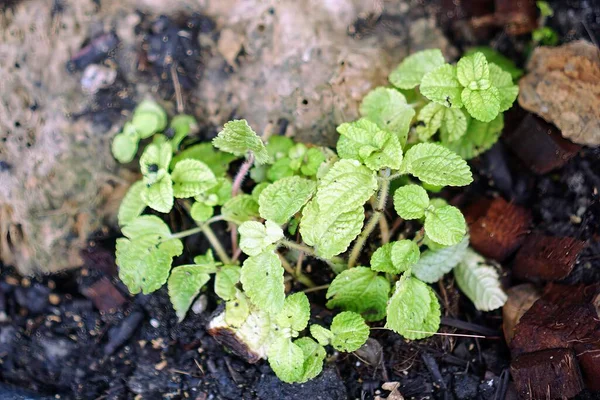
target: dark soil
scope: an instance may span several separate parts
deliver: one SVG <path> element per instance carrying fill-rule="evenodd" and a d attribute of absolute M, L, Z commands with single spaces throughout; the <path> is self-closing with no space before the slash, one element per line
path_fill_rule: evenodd
<path fill-rule="evenodd" d="M 457 289 L 449 276 L 436 285 L 443 311 L 441 334 L 424 341 L 408 342 L 386 330 L 373 330 L 369 350 L 359 354 L 339 354 L 328 348 L 329 358 L 323 373 L 314 380 L 302 385 L 288 385 L 278 380 L 264 361 L 251 365 L 231 354 L 206 333 L 205 326 L 218 304 L 213 294 L 206 291 L 207 307 L 198 314 L 193 311 L 179 324 L 164 288 L 150 295 L 129 296 L 127 290 L 118 280 L 113 256 L 115 235 L 104 233 L 90 243 L 85 269 L 39 278 L 22 278 L 9 268 L 1 267 L 0 282 L 0 399 L 60 398 L 65 399 L 185 399 L 323 399 L 370 398 L 388 395 L 380 389 L 383 382 L 400 382 L 399 390 L 406 399 L 494 399 L 515 398 L 508 371 L 510 355 L 502 334 L 501 312 L 481 313 Z M 599 204 L 600 172 L 600 150 L 584 149 L 562 168 L 541 176 L 534 174 L 513 155 L 506 144 L 501 142 L 473 164 L 477 180 L 466 195 L 501 195 L 526 207 L 533 212 L 535 229 L 555 235 L 566 235 L 590 241 L 566 283 L 591 282 L 600 280 Z M 162 79 L 172 68 L 165 54 L 175 54 L 177 77 L 184 90 L 195 85 L 202 68 L 198 49 L 177 33 L 182 29 L 193 31 L 214 29 L 210 21 L 194 16 L 191 25 L 168 20 L 144 21 L 138 29 L 145 42 L 142 59 L 149 77 L 156 82 L 165 98 L 173 97 L 171 79 Z M 111 125 L 115 119 L 104 114 L 134 107 L 129 96 L 115 106 L 115 87 L 97 94 L 99 108 L 81 113 Z M 585 13 L 585 22 L 569 29 L 570 20 L 552 19 L 550 23 L 567 39 L 572 35 L 594 37 L 598 25 Z M 507 40 L 501 33 L 492 33 L 494 40 L 518 61 L 522 62 L 524 46 Z M 310 294 L 313 318 L 328 321 L 332 313 L 319 306 L 324 304 L 324 292 Z M 186 240 L 185 259 L 207 246 L 200 238 Z M 310 278 L 319 283 L 327 281 L 327 270 L 314 265 Z M 189 222 L 177 217 L 170 223 L 179 227 Z M 116 80 L 120 91 L 129 87 L 125 80 Z M 572 12 L 581 13 L 581 1 L 575 7 L 568 2 Z M 562 2 L 552 2 L 560 14 Z M 97 62 L 108 55 L 108 50 L 93 61 Z M 223 226 L 217 234 L 229 237 Z M 511 284 L 510 273 L 507 269 L 506 283 Z M 594 398 L 585 392 L 580 398 Z"/>

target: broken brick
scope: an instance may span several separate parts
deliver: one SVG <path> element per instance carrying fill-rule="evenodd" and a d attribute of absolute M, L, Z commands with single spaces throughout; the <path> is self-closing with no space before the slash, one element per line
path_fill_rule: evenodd
<path fill-rule="evenodd" d="M 513 130 L 507 130 L 503 137 L 504 140 L 514 154 L 529 168 L 534 172 L 538 174 L 544 174 L 562 166 L 570 159 L 575 156 L 582 147 L 562 137 L 561 133 L 555 126 L 532 114 L 528 114 L 521 121 L 517 128 Z"/>
<path fill-rule="evenodd" d="M 549 236 L 538 233 L 533 233 L 528 236 L 523 243 L 516 256 L 513 268 L 513 273 L 516 278 L 529 280 L 534 279 L 539 279 L 547 281 L 560 280 L 566 278 L 572 271 L 579 255 L 586 245 L 586 241 L 582 241 L 568 237 L 559 237 Z"/>
<path fill-rule="evenodd" d="M 500 197 L 493 199 L 481 199 L 471 204 L 465 211 L 466 220 L 469 226 L 471 246 L 484 256 L 501 262 L 511 255 L 521 244 L 531 222 L 531 214 L 524 208 L 508 202 Z"/>
<path fill-rule="evenodd" d="M 539 351 L 518 356 L 511 364 L 510 370 L 520 397 L 524 399 L 553 399 L 572 398 L 584 389 L 584 385 L 580 370 L 573 351 L 569 349 L 560 348 Z"/>

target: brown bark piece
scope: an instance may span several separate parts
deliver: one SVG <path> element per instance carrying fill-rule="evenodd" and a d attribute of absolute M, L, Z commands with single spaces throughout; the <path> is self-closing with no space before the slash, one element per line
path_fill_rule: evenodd
<path fill-rule="evenodd" d="M 515 329 L 513 339 L 510 343 L 510 347 L 513 357 L 529 353 L 558 348 L 568 348 L 573 350 L 578 360 L 587 385 L 591 390 L 600 390 L 600 318 L 597 305 L 600 294 L 600 284 L 570 286 L 551 283 L 547 287 L 543 296 L 523 315 Z"/>
<path fill-rule="evenodd" d="M 576 143 L 592 146 L 600 145 L 600 60 L 599 51 L 594 44 L 582 40 L 555 47 L 539 47 L 535 49 L 527 66 L 529 73 L 519 81 L 520 92 L 518 99 L 520 105 L 524 108 L 539 115 L 547 121 L 553 123 L 562 131 L 562 135 Z"/>
<path fill-rule="evenodd" d="M 511 373 L 520 397 L 524 399 L 553 399 L 572 398 L 584 389 L 581 373 L 573 351 L 568 349 L 550 349 L 537 352 L 525 354 L 518 357 L 511 363 Z"/>
<path fill-rule="evenodd" d="M 83 295 L 91 299 L 96 308 L 104 312 L 113 312 L 121 307 L 127 300 L 116 287 L 112 284 L 108 278 L 103 277 L 87 288 L 83 291 Z"/>
<path fill-rule="evenodd" d="M 502 311 L 503 319 L 503 330 L 506 341 L 509 345 L 514 335 L 514 331 L 521 318 L 541 296 L 540 292 L 533 284 L 522 284 L 520 285 L 514 286 L 506 291 L 507 297 L 507 301 L 503 307 Z"/>
<path fill-rule="evenodd" d="M 562 137 L 559 130 L 555 126 L 532 114 L 528 114 L 523 119 L 517 128 L 511 132 L 510 130 L 502 137 L 511 150 L 529 169 L 538 174 L 544 174 L 552 170 L 563 166 L 570 159 L 577 154 L 581 147 Z"/>
<path fill-rule="evenodd" d="M 526 209 L 506 201 L 501 196 L 492 200 L 486 199 L 480 199 L 467 208 L 465 214 L 467 222 L 469 226 L 471 246 L 484 256 L 501 262 L 513 253 L 520 245 L 531 222 L 531 215 Z"/>
<path fill-rule="evenodd" d="M 548 236 L 537 233 L 533 233 L 526 238 L 522 246 L 517 253 L 513 268 L 513 272 L 516 278 L 528 280 L 537 279 L 548 281 L 558 280 L 566 278 L 571 272 L 574 267 L 579 254 L 585 246 L 586 242 L 567 237 L 558 237 Z"/>

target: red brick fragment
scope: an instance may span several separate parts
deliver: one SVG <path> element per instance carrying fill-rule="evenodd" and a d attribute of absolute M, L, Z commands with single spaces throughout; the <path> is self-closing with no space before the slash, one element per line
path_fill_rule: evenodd
<path fill-rule="evenodd" d="M 104 312 L 113 312 L 121 307 L 127 300 L 123 295 L 112 283 L 108 278 L 103 277 L 90 286 L 83 290 L 83 295 L 91 299 L 95 307 Z"/>
<path fill-rule="evenodd" d="M 518 248 L 522 242 L 531 222 L 531 215 L 526 209 L 506 201 L 500 196 L 492 200 L 481 199 L 471 204 L 465 211 L 466 220 L 469 226 L 471 247 L 486 257 L 502 262 Z"/>
<path fill-rule="evenodd" d="M 574 143 L 562 137 L 559 130 L 555 126 L 532 114 L 528 114 L 522 120 L 517 128 L 513 130 L 506 130 L 503 138 L 513 153 L 526 165 L 534 172 L 538 174 L 544 174 L 554 169 L 561 167 L 581 149 L 581 146 Z"/>
<path fill-rule="evenodd" d="M 549 349 L 518 356 L 511 364 L 510 368 L 519 396 L 523 399 L 553 399 L 572 398 L 584 389 L 584 385 L 580 370 L 573 351 L 568 349 Z"/>
<path fill-rule="evenodd" d="M 534 233 L 527 236 L 516 256 L 513 268 L 513 272 L 514 276 L 520 279 L 539 279 L 547 281 L 564 279 L 570 274 L 574 267 L 580 253 L 586 245 L 586 241 L 582 241 L 568 237 L 557 237 L 549 236 L 538 233 Z"/>

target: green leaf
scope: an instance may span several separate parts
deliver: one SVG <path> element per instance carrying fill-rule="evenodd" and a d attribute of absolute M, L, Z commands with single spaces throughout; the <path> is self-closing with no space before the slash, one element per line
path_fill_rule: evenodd
<path fill-rule="evenodd" d="M 378 248 L 371 256 L 370 264 L 370 268 L 375 271 L 390 273 L 395 273 L 396 270 L 392 262 L 391 254 L 393 243 L 387 243 Z"/>
<path fill-rule="evenodd" d="M 113 139 L 111 147 L 112 154 L 117 161 L 121 163 L 128 163 L 132 161 L 137 153 L 139 140 L 134 137 L 121 133 L 116 135 Z"/>
<path fill-rule="evenodd" d="M 393 242 L 393 246 L 391 252 L 391 259 L 397 273 L 403 272 L 407 270 L 412 266 L 419 261 L 420 253 L 418 245 L 414 242 L 410 240 L 399 240 L 401 241 Z"/>
<path fill-rule="evenodd" d="M 444 115 L 443 123 L 441 127 L 441 134 L 449 141 L 454 141 L 459 139 L 466 133 L 467 127 L 467 118 L 462 109 L 450 108 L 446 108 Z"/>
<path fill-rule="evenodd" d="M 398 137 L 388 131 L 382 130 L 374 123 L 364 118 L 360 120 L 338 126 L 337 130 L 341 136 L 337 145 L 338 153 L 340 157 L 362 161 L 372 170 L 377 170 L 387 167 L 394 169 L 399 169 L 402 159 L 402 148 Z"/>
<path fill-rule="evenodd" d="M 146 205 L 155 210 L 162 213 L 169 213 L 173 207 L 174 199 L 173 184 L 171 178 L 167 175 L 157 182 L 156 182 L 149 186 L 145 187 L 141 194 L 141 196 Z"/>
<path fill-rule="evenodd" d="M 262 223 L 254 221 L 246 221 L 239 226 L 239 232 L 241 236 L 240 243 L 240 247 L 244 253 L 252 256 L 256 256 L 263 252 L 264 250 L 284 237 L 281 227 L 275 223 L 267 219 L 264 226 Z"/>
<path fill-rule="evenodd" d="M 427 192 L 420 185 L 410 184 L 401 187 L 396 190 L 393 197 L 394 207 L 400 217 L 407 220 L 424 218 L 425 212 L 430 202 Z"/>
<path fill-rule="evenodd" d="M 335 316 L 332 322 L 330 329 L 333 335 L 332 342 L 332 346 L 339 351 L 351 352 L 360 348 L 368 339 L 370 331 L 369 327 L 364 320 L 359 314 L 349 311 L 345 311 Z"/>
<path fill-rule="evenodd" d="M 433 283 L 438 281 L 447 273 L 457 266 L 465 255 L 469 242 L 468 235 L 458 244 L 453 246 L 445 247 L 441 249 L 429 249 L 422 253 L 420 259 L 416 264 L 412 266 L 411 271 L 414 276 L 427 283 Z"/>
<path fill-rule="evenodd" d="M 537 1 L 536 3 L 537 7 L 540 11 L 541 16 L 544 17 L 551 17 L 554 15 L 554 11 L 547 1 Z"/>
<path fill-rule="evenodd" d="M 310 199 L 316 191 L 316 182 L 295 176 L 284 178 L 279 180 L 265 188 L 260 195 L 258 199 L 260 216 L 265 219 L 271 220 L 279 224 L 284 224 L 304 206 Z"/>
<path fill-rule="evenodd" d="M 224 129 L 212 141 L 213 145 L 221 150 L 231 153 L 238 156 L 242 156 L 249 151 L 253 151 L 257 165 L 269 163 L 271 159 L 263 142 L 248 124 L 246 120 L 235 120 L 229 122 L 224 125 Z"/>
<path fill-rule="evenodd" d="M 463 104 L 461 97 L 462 87 L 457 78 L 456 67 L 449 64 L 444 64 L 429 72 L 424 76 L 420 86 L 420 93 L 432 101 L 448 107 L 457 108 L 461 108 Z"/>
<path fill-rule="evenodd" d="M 328 289 L 326 296 L 329 300 L 326 305 L 329 308 L 340 308 L 345 311 L 352 311 L 358 313 L 368 321 L 377 321 L 382 319 L 385 315 L 385 309 L 389 294 L 390 286 L 389 282 L 384 277 L 380 276 L 369 268 L 363 267 L 356 267 L 344 271 L 335 277 Z"/>
<path fill-rule="evenodd" d="M 134 115 L 138 113 L 152 113 L 158 117 L 158 123 L 156 127 L 156 132 L 162 131 L 167 125 L 167 115 L 163 107 L 160 106 L 157 102 L 150 100 L 144 100 L 136 107 L 134 111 Z"/>
<path fill-rule="evenodd" d="M 325 218 L 333 220 L 339 214 L 355 210 L 363 205 L 374 193 L 378 186 L 375 172 L 362 165 L 358 161 L 350 160 L 340 160 L 334 164 L 320 181 L 315 199 L 320 211 Z"/>
<path fill-rule="evenodd" d="M 364 217 L 364 210 L 362 206 L 350 211 L 340 214 L 329 215 L 321 212 L 317 202 L 313 199 L 303 208 L 303 216 L 300 225 L 300 232 L 305 243 L 314 247 L 315 252 L 318 256 L 326 259 L 330 259 L 339 254 L 347 250 L 350 244 L 359 234 L 363 225 Z"/>
<path fill-rule="evenodd" d="M 391 329 L 410 340 L 421 339 L 433 335 L 439 328 L 441 312 L 440 314 L 440 307 L 435 294 L 429 286 L 417 279 L 409 276 L 405 274 L 396 284 L 396 289 L 388 304 L 387 311 L 387 318 L 386 327 Z"/>
<path fill-rule="evenodd" d="M 469 167 L 465 161 L 456 154 L 442 146 L 434 143 L 421 143 L 410 148 L 406 153 L 402 168 L 405 171 L 417 177 L 422 181 L 432 185 L 449 186 L 465 186 L 472 182 L 472 175 Z"/>
<path fill-rule="evenodd" d="M 481 311 L 491 311 L 499 308 L 503 306 L 507 299 L 507 295 L 502 290 L 496 266 L 487 262 L 482 256 L 468 248 L 463 259 L 454 270 L 454 276 L 459 287 L 474 304 L 477 309 Z"/>
<path fill-rule="evenodd" d="M 500 113 L 495 119 L 489 122 L 482 122 L 478 120 L 470 118 L 466 134 L 456 141 L 444 143 L 444 146 L 467 160 L 471 159 L 488 150 L 496 143 L 501 134 L 504 124 L 503 114 Z"/>
<path fill-rule="evenodd" d="M 444 64 L 445 62 L 443 55 L 439 49 L 430 49 L 428 50 L 423 50 L 405 58 L 399 66 L 390 74 L 389 79 L 393 85 L 401 89 L 412 89 L 420 84 L 425 74 Z"/>
<path fill-rule="evenodd" d="M 144 215 L 136 218 L 131 221 L 126 226 L 122 227 L 122 232 L 128 239 L 133 239 L 149 235 L 155 235 L 163 239 L 170 236 L 171 232 L 167 224 L 158 217 L 154 215 Z"/>
<path fill-rule="evenodd" d="M 188 310 L 201 289 L 210 279 L 209 275 L 196 266 L 180 266 L 173 269 L 168 280 L 168 290 L 169 296 L 178 317 L 179 323 L 183 320 Z"/>
<path fill-rule="evenodd" d="M 543 27 L 536 29 L 532 32 L 532 39 L 534 43 L 543 45 L 548 46 L 555 46 L 559 42 L 559 38 L 557 32 L 551 28 L 547 26 L 543 26 Z"/>
<path fill-rule="evenodd" d="M 279 337 L 270 345 L 268 352 L 268 358 L 269 364 L 279 379 L 287 383 L 293 383 L 298 381 L 302 378 L 304 370 L 304 353 L 301 347 L 291 342 L 289 338 L 283 337 Z"/>
<path fill-rule="evenodd" d="M 121 202 L 118 213 L 118 222 L 120 226 L 128 224 L 141 215 L 146 207 L 145 203 L 142 199 L 141 194 L 145 187 L 144 183 L 140 180 L 132 184 Z"/>
<path fill-rule="evenodd" d="M 170 128 L 174 130 L 174 135 L 171 141 L 173 151 L 177 150 L 180 144 L 189 134 L 193 128 L 197 128 L 197 121 L 193 116 L 184 114 L 180 114 L 173 117 L 170 124 Z"/>
<path fill-rule="evenodd" d="M 523 75 L 523 71 L 521 69 L 517 68 L 513 61 L 501 54 L 495 50 L 488 46 L 482 46 L 469 49 L 464 55 L 468 56 L 478 52 L 482 53 L 490 64 L 493 63 L 499 66 L 505 71 L 510 73 L 513 80 L 517 79 Z"/>
<path fill-rule="evenodd" d="M 499 111 L 503 112 L 511 108 L 518 95 L 519 87 L 513 84 L 510 73 L 504 71 L 498 66 L 494 64 L 489 64 L 490 78 L 491 83 L 499 90 L 500 100 L 500 107 Z"/>
<path fill-rule="evenodd" d="M 180 161 L 176 164 L 171 176 L 173 183 L 173 189 L 175 197 L 182 198 L 187 198 L 196 196 L 214 187 L 217 183 L 216 177 L 207 165 L 200 161 L 189 159 L 185 159 Z"/>
<path fill-rule="evenodd" d="M 394 89 L 379 87 L 370 92 L 364 97 L 360 106 L 360 112 L 361 116 L 377 124 L 380 129 L 389 131 L 397 136 L 402 146 L 406 142 L 410 125 L 415 113 L 414 109 L 407 103 L 403 94 Z"/>
<path fill-rule="evenodd" d="M 132 240 L 124 238 L 119 238 L 116 242 L 116 262 L 119 267 L 119 277 L 128 288 L 132 294 L 136 294 L 140 292 L 147 294 L 157 290 L 167 281 L 172 262 L 172 257 L 167 251 L 157 248 L 153 245 L 148 246 L 146 242 L 140 239 Z"/>
<path fill-rule="evenodd" d="M 214 211 L 213 207 L 199 202 L 194 202 L 190 210 L 190 215 L 195 221 L 200 222 L 205 222 L 213 216 Z"/>
<path fill-rule="evenodd" d="M 208 249 L 204 255 L 199 255 L 194 257 L 194 263 L 198 265 L 202 265 L 203 267 L 207 268 L 208 273 L 215 273 L 217 270 L 217 266 L 221 266 L 221 263 L 215 261 L 212 249 Z"/>
<path fill-rule="evenodd" d="M 156 175 L 161 170 L 167 170 L 171 161 L 172 151 L 170 144 L 167 142 L 162 143 L 150 143 L 145 149 L 140 159 L 140 169 L 145 179 L 152 179 L 149 177 Z M 146 182 L 147 183 L 153 183 L 154 180 Z"/>
<path fill-rule="evenodd" d="M 236 285 L 240 281 L 241 267 L 234 265 L 225 265 L 218 269 L 215 278 L 215 284 L 214 289 L 216 294 L 222 299 L 226 301 L 234 300 L 237 292 Z"/>
<path fill-rule="evenodd" d="M 241 194 L 233 197 L 224 204 L 221 210 L 223 217 L 227 220 L 239 224 L 257 217 L 260 215 L 258 211 L 259 207 L 257 202 L 251 195 Z"/>
<path fill-rule="evenodd" d="M 136 111 L 133 116 L 131 122 L 142 139 L 147 138 L 158 132 L 160 127 L 160 116 L 159 116 L 152 112 Z"/>
<path fill-rule="evenodd" d="M 471 55 L 463 57 L 457 62 L 457 78 L 461 85 L 472 90 L 484 90 L 488 88 L 490 84 L 488 63 L 485 57 L 482 53 L 475 53 Z"/>
<path fill-rule="evenodd" d="M 227 324 L 234 328 L 241 328 L 246 323 L 251 312 L 249 300 L 240 290 L 236 290 L 234 299 L 226 302 L 225 309 L 225 320 Z M 261 323 L 255 325 L 259 328 L 256 342 L 260 341 L 262 336 L 268 335 L 270 331 L 270 320 L 266 317 L 268 323 L 266 327 Z"/>
<path fill-rule="evenodd" d="M 325 162 L 326 158 L 324 152 L 319 148 L 313 148 L 308 149 L 304 157 L 303 163 L 300 169 L 301 173 L 306 176 L 315 176 L 317 173 L 321 165 Z"/>
<path fill-rule="evenodd" d="M 317 342 L 323 346 L 330 344 L 333 337 L 332 332 L 328 329 L 320 325 L 314 324 L 310 326 L 310 332 L 313 337 L 317 340 Z"/>
<path fill-rule="evenodd" d="M 294 172 L 290 165 L 292 161 L 288 156 L 276 160 L 274 164 L 269 167 L 267 171 L 267 177 L 270 181 L 274 182 L 283 178 L 293 176 Z"/>
<path fill-rule="evenodd" d="M 492 86 L 484 90 L 471 90 L 469 87 L 464 89 L 461 96 L 463 102 L 466 109 L 472 117 L 484 122 L 488 122 L 494 119 L 500 111 L 500 92 L 496 87 Z"/>
<path fill-rule="evenodd" d="M 294 146 L 293 140 L 285 136 L 277 135 L 269 137 L 266 147 L 267 151 L 269 155 L 272 159 L 277 160 L 288 155 L 289 150 Z"/>
<path fill-rule="evenodd" d="M 285 298 L 284 285 L 284 271 L 279 258 L 276 254 L 271 251 L 267 251 L 255 256 L 250 257 L 243 262 L 240 278 L 244 291 L 255 305 L 260 309 L 272 314 L 278 313 L 283 307 Z"/>
<path fill-rule="evenodd" d="M 456 245 L 462 241 L 466 233 L 466 222 L 460 210 L 452 206 L 445 206 L 432 210 L 427 210 L 424 225 L 425 231 L 430 239 L 437 243 L 448 246 Z"/>
<path fill-rule="evenodd" d="M 190 147 L 182 151 L 174 157 L 171 163 L 171 168 L 173 168 L 178 161 L 185 159 L 193 159 L 204 162 L 213 172 L 215 176 L 220 177 L 225 175 L 231 162 L 237 158 L 237 157 L 231 154 L 216 150 L 211 143 L 201 143 Z"/>
<path fill-rule="evenodd" d="M 444 118 L 446 107 L 440 104 L 434 102 L 430 102 L 420 110 L 417 119 L 421 124 L 416 124 L 416 131 L 420 141 L 425 141 L 434 135 L 441 128 Z"/>
<path fill-rule="evenodd" d="M 218 206 L 222 205 L 226 202 L 231 198 L 232 186 L 232 182 L 227 178 L 216 178 L 216 185 L 209 189 L 199 195 L 195 196 L 195 200 L 209 206 Z"/>
<path fill-rule="evenodd" d="M 320 374 L 323 368 L 323 362 L 326 356 L 326 352 L 324 348 L 309 337 L 304 337 L 294 341 L 295 344 L 302 349 L 304 358 L 303 368 L 303 372 L 301 376 L 298 380 L 299 384 L 314 378 Z"/>
<path fill-rule="evenodd" d="M 283 308 L 280 313 L 276 316 L 275 321 L 276 324 L 283 328 L 290 328 L 295 331 L 299 332 L 305 329 L 308 323 L 310 316 L 310 305 L 308 299 L 304 293 L 298 292 L 286 297 Z"/>

